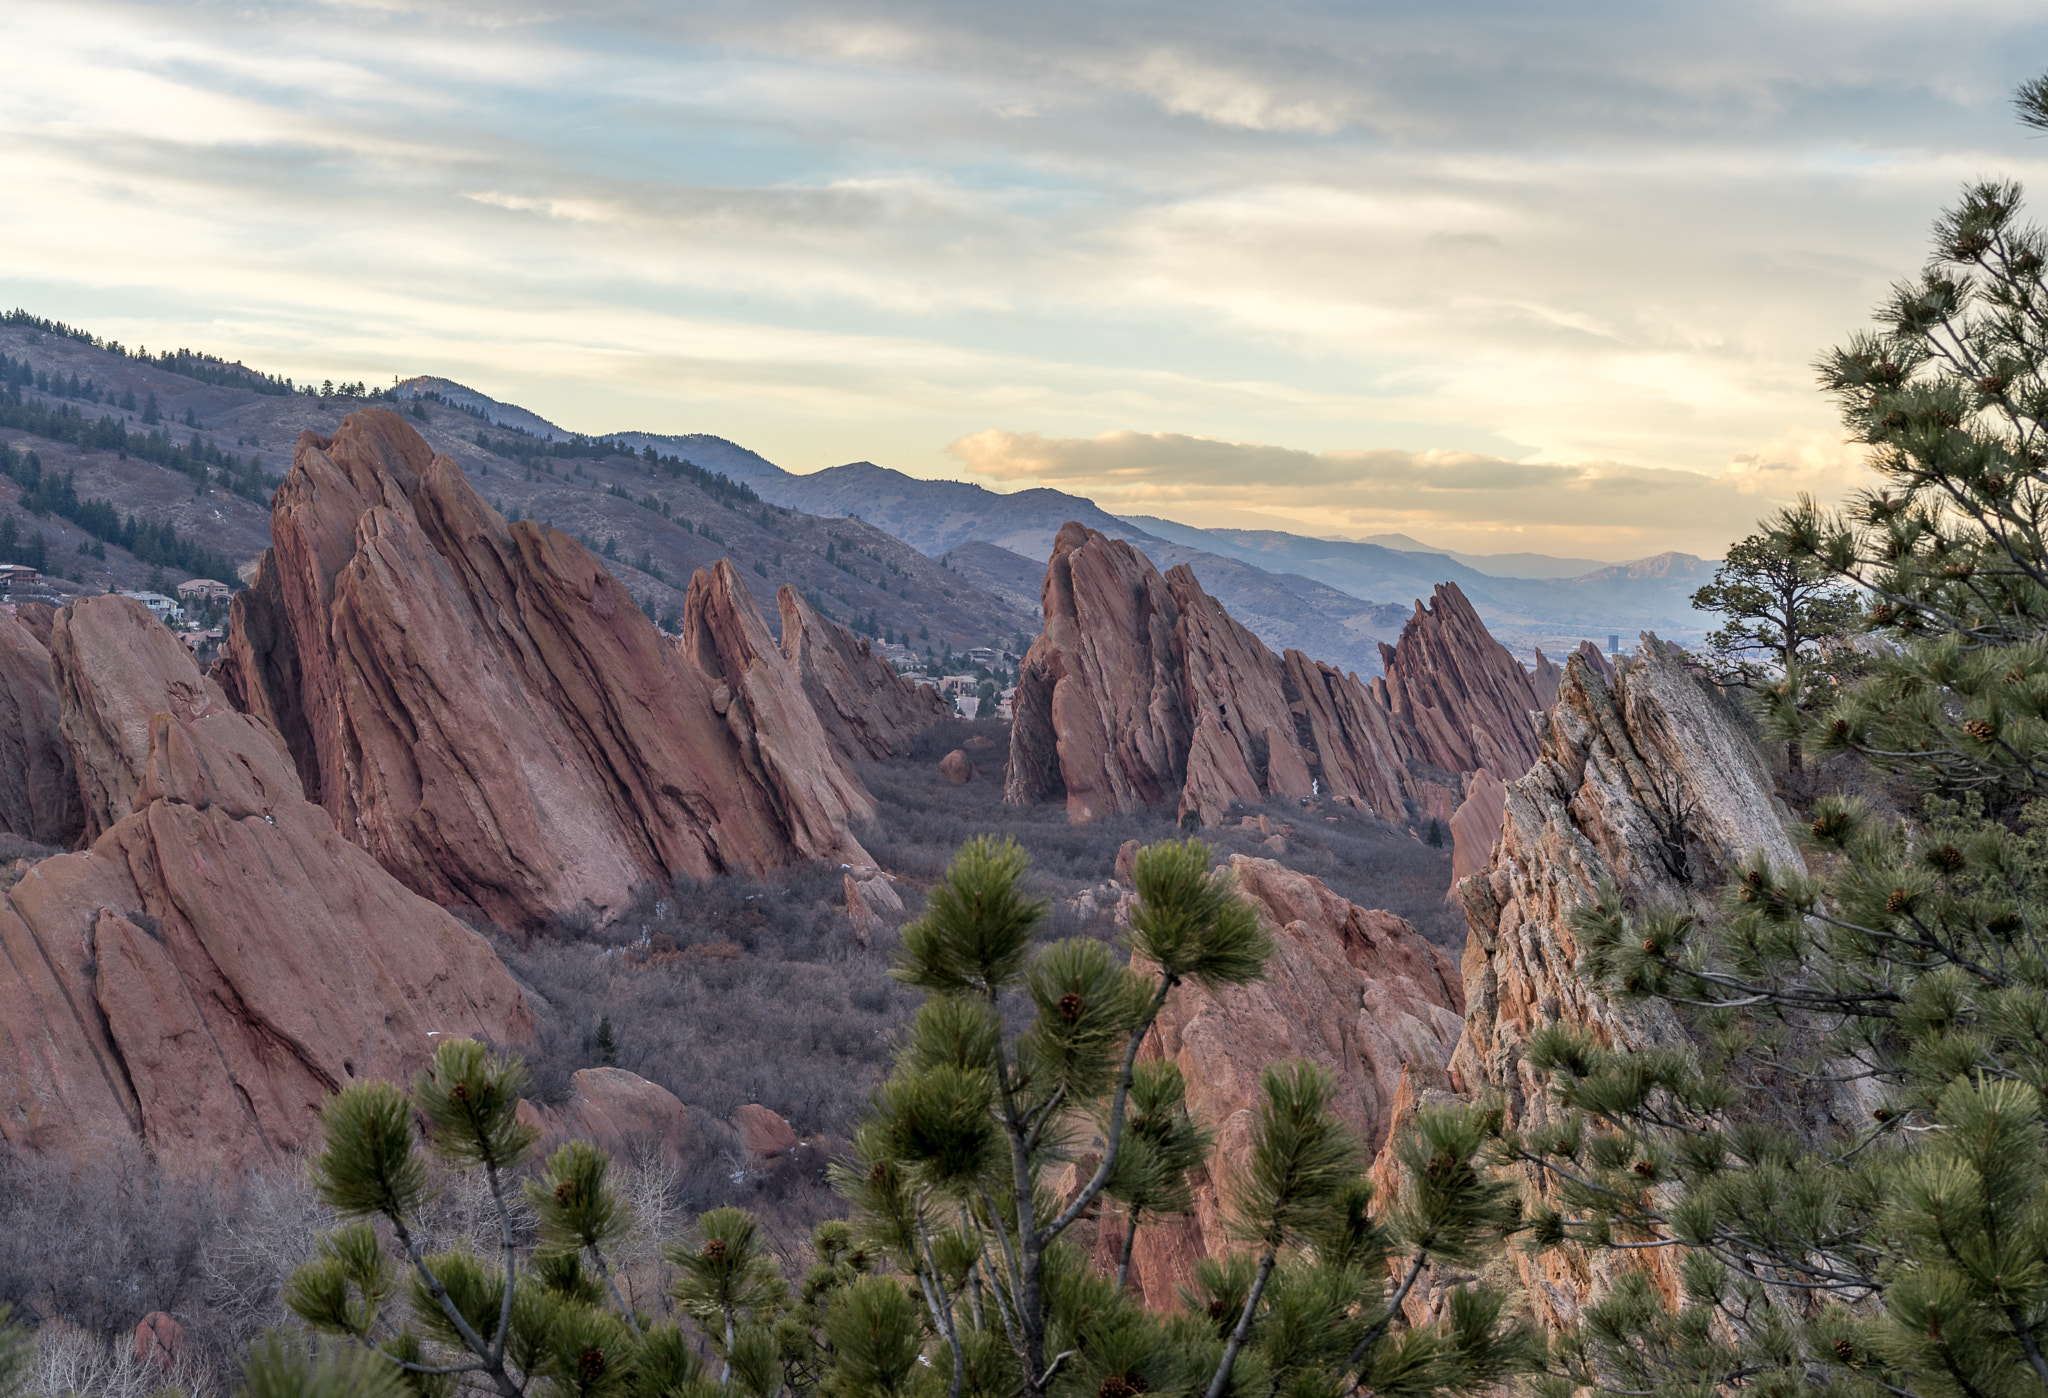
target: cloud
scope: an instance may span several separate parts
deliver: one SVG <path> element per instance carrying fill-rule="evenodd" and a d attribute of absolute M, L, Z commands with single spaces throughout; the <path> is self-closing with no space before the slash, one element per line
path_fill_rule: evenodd
<path fill-rule="evenodd" d="M 1529 463 L 1458 451 L 1338 450 L 1317 452 L 1167 433 L 1112 432 L 1085 439 L 993 430 L 963 436 L 947 448 L 967 473 L 1003 487 L 1046 486 L 1087 495 L 1116 514 L 1161 515 L 1194 523 L 1279 528 L 1326 537 L 1408 532 L 1440 546 L 1479 552 L 1529 550 L 1625 559 L 1673 549 L 1713 556 L 1777 508 L 1813 491 L 1835 496 L 1863 480 L 1854 454 L 1829 454 L 1815 441 L 1801 455 L 1757 453 L 1718 475 L 1605 462 Z"/>
<path fill-rule="evenodd" d="M 0 204 L 0 297 L 135 343 L 190 343 L 305 379 L 445 372 L 581 429 L 712 430 L 802 469 L 865 457 L 926 475 L 974 469 L 1124 492 L 1136 507 L 1287 512 L 1313 530 L 1387 527 L 1613 538 L 1609 553 L 1732 530 L 1807 484 L 1839 492 L 1855 471 L 1807 367 L 1918 261 L 1929 216 L 1963 179 L 1989 170 L 2048 177 L 2048 159 L 2011 123 L 2006 94 L 2048 48 L 2048 15 L 2012 0 L 1977 5 L 1930 47 L 1917 9 L 1735 0 L 1717 7 L 1293 2 L 973 7 L 930 0 L 797 0 L 782 6 L 275 0 L 256 10 L 92 0 L 16 0 L 0 9 L 0 49 L 16 56 L 0 104 L 8 199 Z M 1033 435 L 1034 447 L 960 448 L 994 427 Z M 1256 469 L 1282 484 L 1269 499 L 1230 478 Z M 1164 428 L 1146 447 L 1117 429 Z"/>

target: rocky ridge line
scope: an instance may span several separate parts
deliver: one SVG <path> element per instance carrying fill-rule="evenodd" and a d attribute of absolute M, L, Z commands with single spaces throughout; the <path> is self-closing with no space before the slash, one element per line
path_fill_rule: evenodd
<path fill-rule="evenodd" d="M 1322 795 L 1400 822 L 1450 816 L 1463 797 L 1463 773 L 1484 769 L 1503 781 L 1520 775 L 1534 755 L 1535 686 L 1505 649 L 1492 640 L 1456 587 L 1441 587 L 1429 608 L 1419 608 L 1386 661 L 1391 679 L 1371 686 L 1291 649 L 1277 657 L 1208 595 L 1184 565 L 1162 576 L 1135 547 L 1071 522 L 1060 530 L 1041 593 L 1045 627 L 1021 667 L 1004 797 L 1017 804 L 1060 799 L 1077 822 L 1169 803 L 1208 826 L 1218 825 L 1233 803 Z"/>

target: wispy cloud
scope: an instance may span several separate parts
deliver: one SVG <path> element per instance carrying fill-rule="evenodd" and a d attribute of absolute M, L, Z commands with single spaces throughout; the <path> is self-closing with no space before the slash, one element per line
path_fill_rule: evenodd
<path fill-rule="evenodd" d="M 1965 177 L 2048 172 L 2004 105 L 2048 41 L 2039 6 L 1977 2 L 1930 45 L 1922 7 L 1736 1 L 1715 7 L 1146 3 L 968 7 L 928 0 L 807 0 L 780 6 L 277 0 L 260 8 L 106 0 L 15 0 L 0 10 L 0 48 L 15 58 L 0 96 L 0 295 L 138 343 L 197 343 L 305 378 L 445 372 L 579 427 L 719 431 L 800 470 L 864 456 L 906 469 L 1119 494 L 1120 508 L 1267 512 L 1352 533 L 1393 527 L 1473 548 L 1541 537 L 1612 557 L 1677 545 L 1706 553 L 1790 490 L 1843 490 L 1855 469 L 1806 366 L 1918 258 L 1931 212 Z M 1265 472 L 1250 494 L 1230 473 Z"/>

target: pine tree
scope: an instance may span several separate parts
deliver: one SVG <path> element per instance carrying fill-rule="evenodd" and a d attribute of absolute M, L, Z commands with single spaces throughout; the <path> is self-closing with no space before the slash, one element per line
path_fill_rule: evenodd
<path fill-rule="evenodd" d="M 387 1391 L 395 1374 L 411 1393 L 444 1393 L 451 1381 L 511 1398 L 532 1391 L 620 1398 L 820 1398 L 1184 1394 L 1340 1395 L 1359 1388 L 1391 1398 L 1469 1391 L 1529 1367 L 1532 1345 L 1484 1291 L 1455 1289 L 1444 1326 L 1409 1329 L 1401 1305 L 1432 1263 L 1467 1264 L 1516 1225 L 1503 1189 L 1473 1168 L 1492 1120 L 1487 1112 L 1424 1112 L 1396 1147 L 1410 1181 L 1377 1219 L 1359 1148 L 1333 1115 L 1329 1078 L 1307 1064 L 1278 1065 L 1266 1074 L 1246 1171 L 1229 1185 L 1233 1216 L 1256 1253 L 1203 1265 L 1191 1307 L 1168 1318 L 1149 1313 L 1118 1277 L 1098 1275 L 1064 1235 L 1106 1198 L 1155 1215 L 1188 1207 L 1188 1173 L 1205 1159 L 1209 1137 L 1189 1119 L 1177 1070 L 1136 1061 L 1139 1045 L 1175 985 L 1240 986 L 1261 976 L 1270 945 L 1255 915 L 1198 842 L 1155 844 L 1137 855 L 1129 967 L 1097 940 L 1037 941 L 1047 909 L 1024 891 L 1025 860 L 1014 844 L 979 838 L 965 845 L 904 937 L 896 975 L 928 995 L 835 1180 L 854 1217 L 817 1227 L 812 1268 L 794 1288 L 777 1267 L 758 1220 L 740 1208 L 711 1209 L 662 1253 L 677 1275 L 670 1294 L 718 1360 L 707 1374 L 688 1335 L 626 1306 L 611 1260 L 632 1222 L 601 1151 L 581 1142 L 558 1149 L 522 1187 L 533 1228 L 515 1228 L 509 1191 L 531 1164 L 536 1133 L 517 1119 L 524 1069 L 470 1041 L 445 1041 L 409 1093 L 386 1083 L 352 1083 L 327 1105 L 313 1186 L 343 1220 L 287 1285 L 286 1305 L 312 1330 L 358 1348 L 361 1362 L 264 1341 L 246 1363 L 261 1392 Z M 436 1184 L 428 1161 L 481 1178 L 501 1240 L 489 1255 L 431 1246 L 421 1210 Z M 1091 1126 L 1103 1137 L 1091 1175 L 1063 1200 L 1047 1192 L 1047 1171 L 1071 1157 Z"/>
<path fill-rule="evenodd" d="M 1722 685 L 1756 691 L 1772 688 L 1777 705 L 1806 713 L 1831 693 L 1833 681 L 1852 672 L 1843 662 L 1852 653 L 1838 643 L 1861 627 L 1862 602 L 1856 590 L 1809 556 L 1794 556 L 1773 536 L 1759 533 L 1732 545 L 1710 584 L 1693 593 L 1693 608 L 1721 615 L 1724 624 L 1707 636 L 1703 649 L 1713 676 Z M 1788 763 L 1795 771 L 1802 767 L 1802 749 L 1795 737 L 1787 746 Z"/>
<path fill-rule="evenodd" d="M 594 1028 L 592 1039 L 592 1049 L 601 1065 L 615 1066 L 618 1058 L 618 1045 L 615 1029 L 608 1013 L 601 1013 Z"/>
<path fill-rule="evenodd" d="M 1977 183 L 1939 220 L 1927 269 L 1893 289 L 1873 329 L 1822 359 L 1820 375 L 1884 481 L 1835 519 L 1806 504 L 1774 522 L 1774 546 L 1872 594 L 1869 623 L 1881 636 L 1864 676 L 1815 715 L 1780 696 L 1770 712 L 1774 732 L 1868 762 L 1912 803 L 1907 819 L 1880 818 L 1856 798 L 1824 797 L 1810 811 L 1814 873 L 1748 862 L 1719 913 L 1629 907 L 1610 889 L 1575 915 L 1584 974 L 1615 998 L 1664 998 L 1694 1025 L 1698 1048 L 1619 1053 L 1555 1027 L 1531 1039 L 1526 1065 L 1550 1081 L 1549 1123 L 1504 1145 L 1506 1155 L 1551 1175 L 1561 1207 L 1531 1219 L 1535 1244 L 1668 1250 L 1683 1294 L 1675 1308 L 1644 1278 L 1617 1287 L 1558 1350 L 1551 1388 L 1663 1394 L 1729 1391 L 1988 1398 L 2048 1390 L 2048 740 L 2048 286 L 2048 236 L 2020 220 L 2016 185 Z M 1762 1081 L 1866 1093 L 1868 1120 L 1815 1139 L 1745 1102 L 1744 1085 Z M 2048 78 L 2021 90 L 2022 119 L 2048 130 Z"/>

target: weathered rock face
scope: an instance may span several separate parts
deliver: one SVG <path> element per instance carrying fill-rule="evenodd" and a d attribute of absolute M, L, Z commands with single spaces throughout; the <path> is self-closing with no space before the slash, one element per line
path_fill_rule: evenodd
<path fill-rule="evenodd" d="M 1058 536 L 1044 587 L 1045 628 L 1021 668 L 1005 796 L 1014 803 L 1062 799 L 1076 821 L 1171 802 L 1213 827 L 1234 803 L 1319 794 L 1402 821 L 1449 816 L 1462 794 L 1459 774 L 1481 768 L 1509 775 L 1518 754 L 1533 758 L 1534 691 L 1522 669 L 1486 632 L 1460 593 L 1440 591 L 1432 610 L 1419 609 L 1389 661 L 1396 688 L 1376 679 L 1373 689 L 1292 649 L 1277 657 L 1205 593 L 1185 565 L 1161 577 L 1131 545 L 1071 523 Z"/>
<path fill-rule="evenodd" d="M 1466 797 L 1448 821 L 1453 841 L 1452 877 L 1453 885 L 1448 897 L 1457 898 L 1456 884 L 1467 875 L 1485 870 L 1490 866 L 1493 847 L 1499 838 L 1505 804 L 1506 786 L 1484 768 L 1471 773 L 1466 782 Z"/>
<path fill-rule="evenodd" d="M 1428 607 L 1418 603 L 1396 646 L 1380 645 L 1386 673 L 1374 682 L 1374 690 L 1402 727 L 1407 754 L 1447 772 L 1462 773 L 1484 768 L 1503 781 L 1519 777 L 1536 758 L 1536 736 L 1530 715 L 1541 707 L 1531 676 L 1489 633 L 1468 600 L 1454 583 L 1439 584 Z"/>
<path fill-rule="evenodd" d="M 1219 1181 L 1246 1156 L 1262 1070 L 1273 1062 L 1305 1058 L 1328 1069 L 1338 1082 L 1337 1111 L 1362 1142 L 1361 1170 L 1384 1142 L 1405 1064 L 1418 1064 L 1441 1074 L 1461 1031 L 1462 992 L 1451 960 L 1391 913 L 1358 908 L 1315 879 L 1268 860 L 1234 856 L 1231 864 L 1241 891 L 1259 906 L 1274 932 L 1276 951 L 1263 982 L 1214 995 L 1188 984 L 1173 991 L 1143 1052 L 1177 1061 L 1187 1080 L 1190 1111 L 1219 1134 L 1214 1166 L 1198 1184 L 1195 1215 L 1141 1226 L 1134 1254 L 1132 1283 L 1155 1309 L 1173 1305 L 1176 1286 L 1190 1282 L 1195 1261 L 1228 1247 Z M 1121 1215 L 1099 1231 L 1095 1255 L 1112 1267 L 1121 1238 Z"/>
<path fill-rule="evenodd" d="M 1042 591 L 1045 626 L 1020 668 L 1005 798 L 1016 803 L 1061 799 L 1074 819 L 1087 820 L 1142 806 L 1161 806 L 1177 801 L 1185 781 L 1193 724 L 1182 689 L 1181 651 L 1174 634 L 1179 610 L 1156 569 L 1130 545 L 1070 522 L 1058 533 Z"/>
<path fill-rule="evenodd" d="M 1527 774 L 1506 786 L 1501 836 L 1487 867 L 1458 886 L 1471 929 L 1463 966 L 1468 1017 L 1451 1068 L 1462 1090 L 1501 1099 L 1514 1128 L 1540 1125 L 1553 1111 L 1546 1092 L 1523 1061 L 1533 1031 L 1554 1021 L 1589 1030 L 1612 1047 L 1685 1046 L 1688 1036 L 1667 1005 L 1613 1005 L 1575 975 L 1578 951 L 1569 916 L 1605 880 L 1612 880 L 1633 905 L 1709 905 L 1727 873 L 1754 851 L 1782 865 L 1802 866 L 1764 764 L 1714 695 L 1647 634 L 1639 658 L 1623 662 L 1612 686 L 1585 654 L 1569 659 L 1556 705 L 1541 725 L 1541 756 Z M 1670 1266 L 1666 1251 L 1632 1254 L 1629 1264 L 1564 1248 L 1516 1261 L 1536 1314 L 1553 1326 L 1570 1322 L 1622 1265 Z M 1863 1116 L 1868 1106 L 1808 1098 L 1796 1084 L 1776 1084 L 1772 1111 Z M 1545 1182 L 1532 1176 L 1527 1185 L 1542 1194 Z"/>
<path fill-rule="evenodd" d="M 65 699 L 63 726 L 81 774 L 92 773 L 106 826 L 87 850 L 36 863 L 0 903 L 0 1135 L 12 1148 L 72 1153 L 141 1147 L 175 1167 L 272 1160 L 316 1142 L 320 1104 L 355 1077 L 405 1078 L 431 1052 L 434 1034 L 467 1034 L 502 1044 L 526 1040 L 533 1026 L 520 993 L 488 945 L 443 911 L 406 890 L 306 799 L 280 739 L 258 720 L 211 701 L 193 661 L 166 631 L 161 645 L 132 631 L 126 598 L 95 598 L 65 610 L 56 628 Z M 126 716 L 145 712 L 139 745 Z"/>
<path fill-rule="evenodd" d="M 908 753 L 912 741 L 930 726 L 949 717 L 950 711 L 935 689 L 906 680 L 872 650 L 868 640 L 821 616 L 787 583 L 778 590 L 782 654 L 797 675 L 827 735 L 846 759 L 879 760 Z"/>
<path fill-rule="evenodd" d="M 700 675 L 712 683 L 711 708 L 723 715 L 748 775 L 769 800 L 790 845 L 799 857 L 869 861 L 849 832 L 849 823 L 874 819 L 873 801 L 845 766 L 791 666 L 771 640 L 762 616 L 730 559 L 721 559 L 713 568 L 697 570 L 686 595 L 681 646 Z"/>
<path fill-rule="evenodd" d="M 77 778 L 60 731 L 61 711 L 48 650 L 37 634 L 4 609 L 0 609 L 0 830 L 36 844 L 67 846 L 78 840 L 85 825 Z"/>
<path fill-rule="evenodd" d="M 707 674 L 664 639 L 596 559 L 566 536 L 530 521 L 508 524 L 395 414 L 374 410 L 352 414 L 331 439 L 305 433 L 273 513 L 273 543 L 251 588 L 238 595 L 219 677 L 225 693 L 284 737 L 308 789 L 341 828 L 417 893 L 508 925 L 532 925 L 566 913 L 605 919 L 647 881 L 733 870 L 754 872 L 844 843 L 844 821 L 865 801 L 826 748 L 815 718 L 756 615 L 757 636 L 709 628 L 752 652 L 726 675 Z M 716 643 L 695 647 L 700 658 L 721 654 Z M 726 708 L 713 700 L 726 681 Z"/>
<path fill-rule="evenodd" d="M 73 760 L 88 838 L 95 837 L 131 811 L 148 754 L 156 713 L 170 713 L 188 721 L 233 711 L 219 687 L 201 675 L 176 636 L 135 599 L 114 595 L 86 598 L 56 614 L 50 652 L 55 687 L 61 697 L 63 739 Z"/>
<path fill-rule="evenodd" d="M 1538 647 L 1535 651 L 1535 667 L 1531 675 L 1540 711 L 1547 712 L 1555 704 L 1564 671 Z"/>

